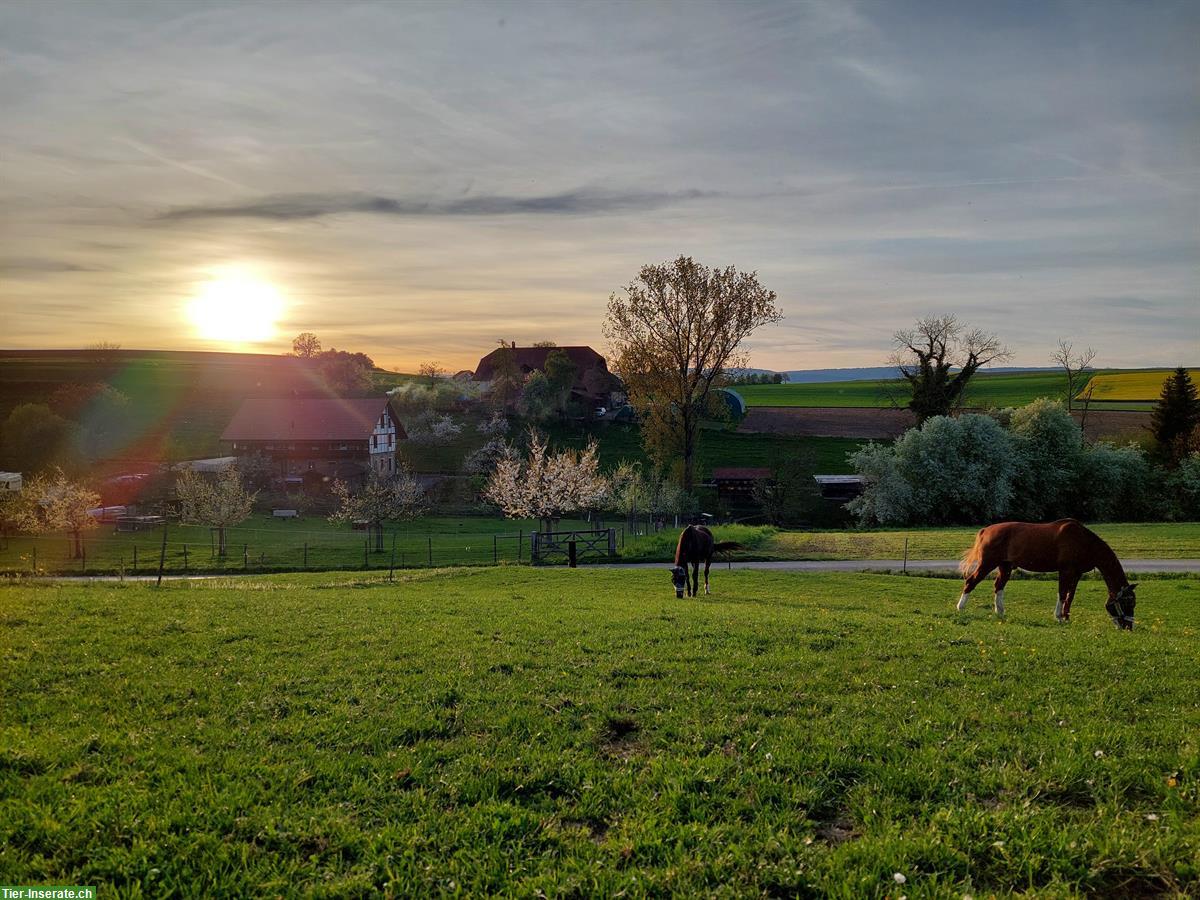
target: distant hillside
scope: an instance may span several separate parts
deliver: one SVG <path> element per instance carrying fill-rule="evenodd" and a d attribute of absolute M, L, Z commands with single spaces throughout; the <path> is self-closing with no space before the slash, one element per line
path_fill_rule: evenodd
<path fill-rule="evenodd" d="M 844 368 L 797 370 L 790 370 L 785 373 L 790 383 L 823 383 L 866 380 L 884 380 L 896 377 L 896 368 L 891 366 Z M 1005 374 L 1055 371 L 1054 367 L 995 367 L 983 370 L 980 374 Z"/>

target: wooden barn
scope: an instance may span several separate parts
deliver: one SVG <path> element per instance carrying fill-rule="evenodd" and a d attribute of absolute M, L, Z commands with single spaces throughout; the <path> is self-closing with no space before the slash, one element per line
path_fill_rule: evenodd
<path fill-rule="evenodd" d="M 370 473 L 387 476 L 396 472 L 398 442 L 408 437 L 387 397 L 361 399 L 250 399 L 243 402 L 221 437 L 234 457 L 260 456 L 271 461 L 277 474 L 285 479 L 358 480 Z"/>

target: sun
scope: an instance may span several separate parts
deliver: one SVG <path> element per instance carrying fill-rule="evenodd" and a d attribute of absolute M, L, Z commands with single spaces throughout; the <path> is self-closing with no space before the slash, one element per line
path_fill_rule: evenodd
<path fill-rule="evenodd" d="M 276 324 L 283 312 L 284 302 L 279 290 L 270 282 L 243 272 L 226 271 L 216 275 L 200 286 L 189 306 L 189 316 L 198 336 L 204 339 L 229 343 L 250 344 L 269 341 L 276 336 Z"/>

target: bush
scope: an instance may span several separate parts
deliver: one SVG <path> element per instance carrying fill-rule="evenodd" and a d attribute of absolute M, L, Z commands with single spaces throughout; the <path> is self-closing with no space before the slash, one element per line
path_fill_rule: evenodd
<path fill-rule="evenodd" d="M 1014 484 L 1014 494 L 1007 514 L 1030 521 L 1053 519 L 1070 513 L 1077 485 L 1084 468 L 1082 434 L 1078 424 L 1058 402 L 1041 399 L 1008 412 L 1009 430 L 1013 437 L 1019 468 Z"/>
<path fill-rule="evenodd" d="M 1118 447 L 1108 443 L 1097 443 L 1082 454 L 1076 489 L 1077 499 L 1069 510 L 1070 514 L 1089 520 L 1132 521 L 1148 518 L 1161 513 L 1160 492 L 1155 489 L 1154 472 L 1142 450 L 1135 446 Z"/>
<path fill-rule="evenodd" d="M 1004 515 L 1010 506 L 1019 465 L 1012 436 L 993 418 L 982 415 L 965 415 L 955 418 L 939 416 L 928 419 L 921 427 L 909 430 L 890 446 L 871 444 L 850 456 L 856 471 L 868 479 L 866 493 L 848 505 L 864 524 L 898 525 L 971 523 L 993 520 Z"/>
<path fill-rule="evenodd" d="M 1181 460 L 1177 468 L 1168 475 L 1166 481 L 1166 494 L 1170 503 L 1169 512 L 1171 518 L 1183 521 L 1200 521 L 1200 452 L 1193 452 Z"/>

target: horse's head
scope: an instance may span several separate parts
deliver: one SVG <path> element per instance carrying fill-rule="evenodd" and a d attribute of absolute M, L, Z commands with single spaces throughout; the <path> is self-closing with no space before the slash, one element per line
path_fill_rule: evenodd
<path fill-rule="evenodd" d="M 687 573 L 685 568 L 681 566 L 675 566 L 671 568 L 672 581 L 676 592 L 677 598 L 683 598 L 687 585 Z"/>
<path fill-rule="evenodd" d="M 1133 630 L 1134 625 L 1134 611 L 1136 603 L 1135 591 L 1136 583 L 1124 585 L 1116 593 L 1111 593 L 1105 607 L 1117 628 Z"/>

